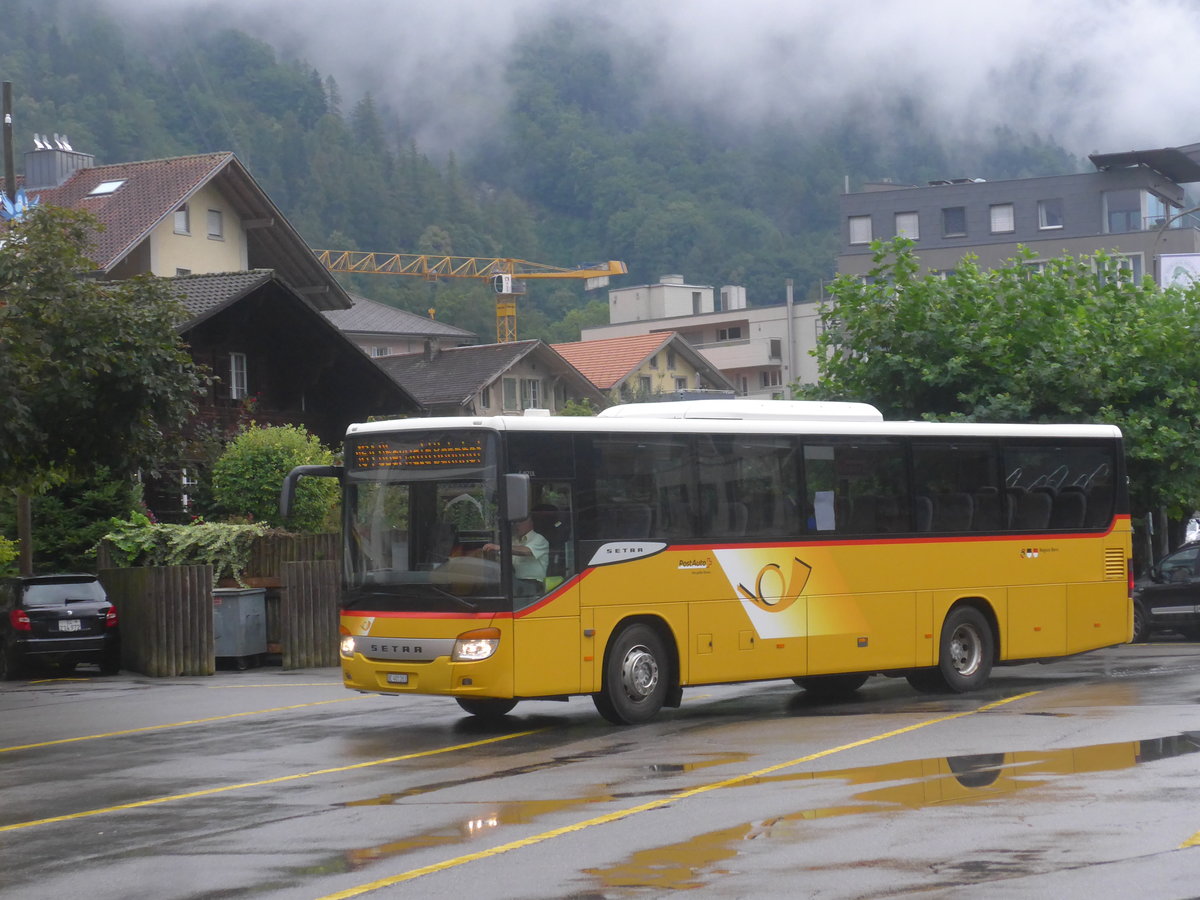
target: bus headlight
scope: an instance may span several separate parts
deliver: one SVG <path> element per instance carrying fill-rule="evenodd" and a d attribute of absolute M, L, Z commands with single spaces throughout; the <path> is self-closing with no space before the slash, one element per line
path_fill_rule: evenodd
<path fill-rule="evenodd" d="M 465 661 L 478 661 L 486 659 L 494 654 L 499 644 L 501 634 L 498 628 L 490 627 L 466 632 L 458 636 L 455 643 L 451 658 L 454 662 Z"/>
<path fill-rule="evenodd" d="M 343 658 L 352 658 L 355 651 L 355 638 L 351 636 L 342 637 L 340 644 L 340 653 Z"/>

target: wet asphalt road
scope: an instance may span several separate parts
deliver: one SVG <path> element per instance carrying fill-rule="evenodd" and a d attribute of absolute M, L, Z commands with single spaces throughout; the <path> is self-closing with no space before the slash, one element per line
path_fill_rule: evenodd
<path fill-rule="evenodd" d="M 415 897 L 609 898 L 674 896 L 863 898 L 1196 897 L 1200 884 L 1200 644 L 1165 642 L 1102 651 L 1058 663 L 999 669 L 987 691 L 965 698 L 915 694 L 904 681 L 875 677 L 849 702 L 815 703 L 788 681 L 687 690 L 683 706 L 638 729 L 604 724 L 588 700 L 520 704 L 501 726 L 484 727 L 446 699 L 365 697 L 344 691 L 336 670 L 222 672 L 212 678 L 150 679 L 137 676 L 54 678 L 52 673 L 0 685 L 0 898 L 236 898 Z"/>

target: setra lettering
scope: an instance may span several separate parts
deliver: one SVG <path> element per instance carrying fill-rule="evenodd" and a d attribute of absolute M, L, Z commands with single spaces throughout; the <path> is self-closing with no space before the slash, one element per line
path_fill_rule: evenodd
<path fill-rule="evenodd" d="M 372 643 L 369 648 L 374 652 L 384 652 L 408 654 L 423 654 L 422 645 L 385 644 L 377 643 Z"/>

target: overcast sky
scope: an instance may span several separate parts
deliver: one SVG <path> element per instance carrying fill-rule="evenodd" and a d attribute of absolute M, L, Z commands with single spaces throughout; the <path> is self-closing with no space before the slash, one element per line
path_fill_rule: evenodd
<path fill-rule="evenodd" d="M 181 9 L 224 7 L 221 18 L 335 76 L 348 100 L 369 88 L 379 99 L 416 114 L 423 122 L 419 142 L 430 147 L 452 145 L 487 127 L 503 105 L 502 71 L 514 42 L 556 11 L 607 24 L 613 45 L 648 45 L 661 55 L 668 97 L 723 111 L 735 121 L 754 122 L 768 115 L 809 121 L 853 93 L 883 96 L 904 87 L 925 98 L 945 138 L 1000 123 L 1056 140 L 1076 155 L 1200 142 L 1200 93 L 1195 61 L 1200 43 L 1200 5 L 1191 0 L 856 0 L 851 4 L 826 0 L 671 0 L 589 0 L 239 0 L 104 0 L 163 26 Z"/>

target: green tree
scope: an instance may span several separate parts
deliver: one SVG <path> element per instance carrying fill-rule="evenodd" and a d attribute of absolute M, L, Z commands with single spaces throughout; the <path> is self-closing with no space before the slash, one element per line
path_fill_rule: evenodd
<path fill-rule="evenodd" d="M 153 469 L 174 455 L 177 441 L 204 380 L 175 329 L 184 315 L 162 280 L 146 277 L 109 284 L 84 275 L 95 268 L 85 255 L 97 223 L 88 213 L 37 206 L 24 220 L 10 224 L 0 251 L 0 411 L 0 486 L 33 493 L 76 472 L 89 472 L 102 465 L 117 473 Z"/>
<path fill-rule="evenodd" d="M 1174 518 L 1197 507 L 1200 496 L 1200 332 L 1200 290 L 1158 289 L 1150 279 L 1135 283 L 1105 254 L 1078 258 L 1067 256 L 1034 266 L 1021 257 L 997 269 L 983 270 L 970 258 L 944 277 L 923 272 L 908 240 L 874 245 L 874 266 L 865 281 L 842 275 L 830 287 L 832 301 L 825 315 L 829 326 L 818 340 L 819 384 L 794 390 L 813 398 L 860 400 L 877 405 L 887 417 L 1006 422 L 1107 422 L 1124 431 L 1135 513 L 1163 508 Z"/>
<path fill-rule="evenodd" d="M 334 454 L 300 426 L 249 427 L 230 443 L 215 464 L 212 475 L 213 500 L 223 514 L 235 517 L 247 517 L 258 523 L 307 532 L 319 532 L 332 523 L 338 503 L 338 485 L 334 480 L 319 478 L 300 479 L 291 518 L 284 523 L 279 514 L 279 493 L 285 477 L 295 467 L 301 465 L 329 465 L 335 461 Z"/>

